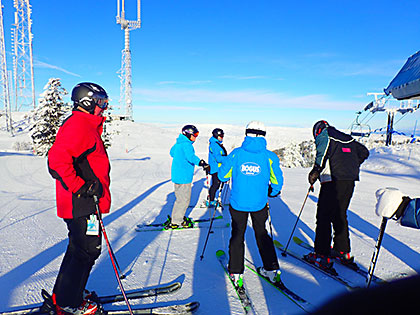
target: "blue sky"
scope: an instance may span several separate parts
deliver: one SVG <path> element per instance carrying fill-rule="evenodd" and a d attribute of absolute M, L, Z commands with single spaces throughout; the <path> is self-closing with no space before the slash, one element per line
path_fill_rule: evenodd
<path fill-rule="evenodd" d="M 359 0 L 335 1 L 214 0 L 210 1 L 188 0 L 142 0 L 142 28 L 131 32 L 134 119 L 139 122 L 194 123 L 221 123 L 244 124 L 253 119 L 261 120 L 268 125 L 311 126 L 319 119 L 326 119 L 339 128 L 348 128 L 355 117 L 355 113 L 373 99 L 366 92 L 382 92 L 409 57 L 420 49 L 418 42 L 420 27 L 420 1 L 363 1 Z M 93 0 L 47 1 L 32 1 L 36 95 L 40 94 L 49 77 L 61 78 L 63 86 L 70 92 L 74 85 L 82 81 L 91 81 L 102 85 L 109 93 L 113 104 L 118 106 L 120 83 L 117 73 L 121 65 L 121 53 L 124 43 L 123 31 L 116 23 L 116 0 Z M 6 48 L 10 53 L 10 31 L 13 9 L 12 0 L 5 0 L 4 5 Z M 396 128 L 412 129 L 419 114 L 415 113 L 397 123 Z M 126 12 L 128 19 L 136 19 L 136 0 L 126 0 Z M 374 129 L 386 125 L 386 113 L 379 113 L 370 122 Z"/>

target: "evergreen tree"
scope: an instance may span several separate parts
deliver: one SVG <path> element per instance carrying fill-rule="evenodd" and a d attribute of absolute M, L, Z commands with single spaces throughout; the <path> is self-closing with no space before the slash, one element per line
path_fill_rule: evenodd
<path fill-rule="evenodd" d="M 51 78 L 44 88 L 44 92 L 40 94 L 39 105 L 33 112 L 32 119 L 33 123 L 29 131 L 30 135 L 32 139 L 34 152 L 36 155 L 45 156 L 55 140 L 56 134 L 63 121 L 64 116 L 71 111 L 71 106 L 63 102 L 63 96 L 69 93 L 61 86 L 60 78 Z"/>
<path fill-rule="evenodd" d="M 109 127 L 111 126 L 112 118 L 108 110 L 104 115 L 107 118 L 103 126 L 103 132 L 101 136 L 102 139 L 105 147 L 107 150 L 112 144 L 112 139 L 113 133 L 109 131 Z"/>

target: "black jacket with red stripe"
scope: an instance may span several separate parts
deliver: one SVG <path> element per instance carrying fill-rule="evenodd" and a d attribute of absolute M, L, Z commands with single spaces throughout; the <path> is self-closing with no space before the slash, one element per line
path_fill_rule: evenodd
<path fill-rule="evenodd" d="M 94 115 L 77 111 L 73 111 L 72 115 L 68 118 L 60 128 L 57 134 L 56 139 L 48 154 L 48 168 L 52 177 L 56 179 L 56 190 L 57 212 L 58 216 L 65 219 L 75 218 L 95 213 L 96 207 L 92 197 L 78 197 L 76 193 L 86 181 L 95 179 L 100 181 L 103 187 L 103 193 L 99 200 L 99 206 L 101 213 L 108 213 L 110 208 L 111 200 L 109 187 L 110 183 L 110 163 L 101 136 L 105 119 L 104 117 Z"/>

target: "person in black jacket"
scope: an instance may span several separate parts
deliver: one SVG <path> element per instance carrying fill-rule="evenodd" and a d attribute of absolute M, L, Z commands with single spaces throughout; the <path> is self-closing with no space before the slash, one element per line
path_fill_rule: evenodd
<path fill-rule="evenodd" d="M 306 255 L 305 259 L 311 263 L 335 273 L 330 257 L 338 258 L 343 262 L 357 268 L 354 262 L 354 257 L 350 257 L 350 243 L 347 216 L 347 210 L 354 191 L 355 181 L 359 180 L 360 165 L 368 158 L 369 152 L 367 148 L 349 135 L 344 133 L 329 125 L 324 119 L 314 124 L 313 135 L 315 139 L 316 151 L 315 165 L 307 177 L 311 186 L 320 178 L 321 186 L 318 200 L 316 220 L 315 252 Z M 334 230 L 333 247 L 331 250 L 331 224 Z"/>

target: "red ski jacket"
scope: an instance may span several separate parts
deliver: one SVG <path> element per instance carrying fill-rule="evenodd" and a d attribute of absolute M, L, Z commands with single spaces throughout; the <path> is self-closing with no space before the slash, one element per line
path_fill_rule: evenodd
<path fill-rule="evenodd" d="M 91 214 L 96 212 L 96 207 L 92 197 L 79 197 L 75 194 L 82 186 L 86 181 L 95 179 L 100 181 L 103 187 L 103 193 L 99 200 L 99 208 L 102 213 L 108 213 L 110 208 L 111 200 L 109 187 L 110 183 L 110 163 L 101 137 L 104 121 L 107 118 L 77 111 L 73 111 L 72 115 L 65 121 L 58 131 L 55 142 L 48 152 L 48 168 L 52 177 L 56 179 L 56 192 L 57 214 L 60 218 L 67 219 L 75 218 Z"/>

